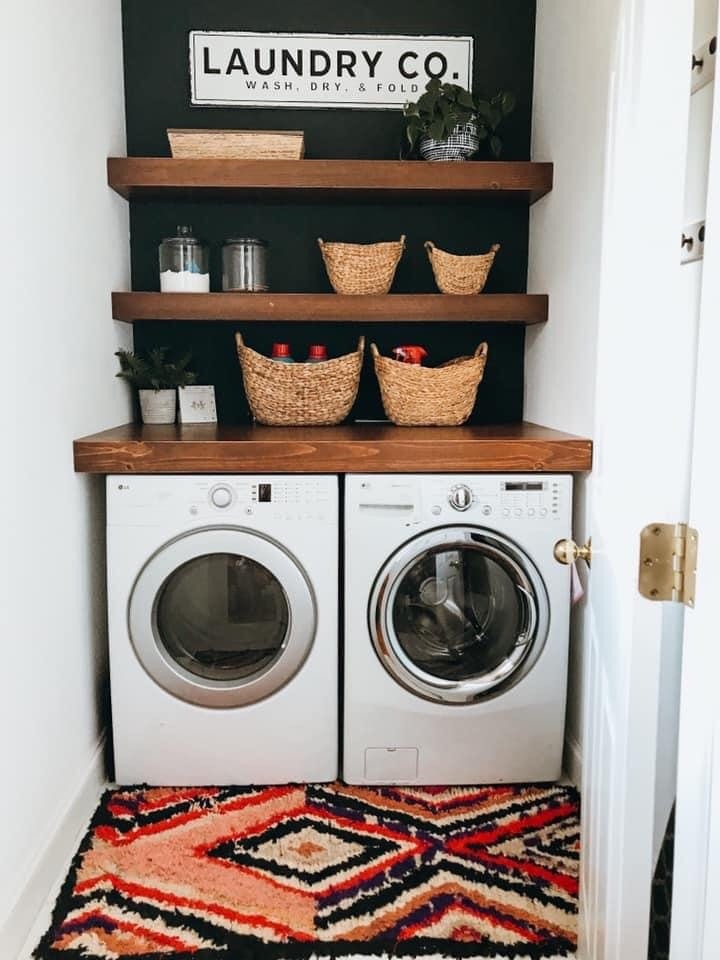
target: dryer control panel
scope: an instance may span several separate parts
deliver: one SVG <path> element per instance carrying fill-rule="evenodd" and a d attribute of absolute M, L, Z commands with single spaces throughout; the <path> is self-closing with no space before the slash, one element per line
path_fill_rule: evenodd
<path fill-rule="evenodd" d="M 108 523 L 148 525 L 182 519 L 213 523 L 224 522 L 237 524 L 255 519 L 279 522 L 315 522 L 329 520 L 336 516 L 338 478 L 323 476 L 261 476 L 228 475 L 224 476 L 123 477 L 110 475 L 107 480 Z"/>

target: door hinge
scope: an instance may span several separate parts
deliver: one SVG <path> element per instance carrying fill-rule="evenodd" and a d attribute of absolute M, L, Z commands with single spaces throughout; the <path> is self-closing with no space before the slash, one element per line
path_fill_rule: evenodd
<path fill-rule="evenodd" d="M 693 51 L 691 62 L 691 94 L 695 93 L 713 80 L 715 73 L 715 67 L 717 48 L 717 36 L 712 37 Z"/>
<path fill-rule="evenodd" d="M 639 591 L 642 596 L 652 601 L 673 601 L 694 607 L 698 538 L 698 532 L 684 523 L 673 524 L 656 523 L 646 526 L 642 531 L 640 537 Z"/>
<path fill-rule="evenodd" d="M 682 265 L 703 259 L 704 257 L 704 247 L 706 232 L 706 225 L 705 220 L 686 225 L 682 233 L 681 242 L 681 252 L 680 261 Z"/>

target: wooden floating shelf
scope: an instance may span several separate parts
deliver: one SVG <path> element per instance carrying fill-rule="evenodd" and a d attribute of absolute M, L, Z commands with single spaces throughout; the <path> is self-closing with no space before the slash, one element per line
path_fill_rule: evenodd
<path fill-rule="evenodd" d="M 382 423 L 376 424 L 348 424 L 336 427 L 283 427 L 196 425 L 153 426 L 130 424 L 74 441 L 75 472 L 108 474 L 305 473 L 338 473 L 361 472 L 377 473 L 498 472 L 580 472 L 592 469 L 592 441 L 528 423 L 493 426 L 431 427 L 402 427 Z"/>
<path fill-rule="evenodd" d="M 532 204 L 553 189 L 553 163 L 489 161 L 473 161 L 439 164 L 424 161 L 374 160 L 240 160 L 149 158 L 108 158 L 108 184 L 127 199 L 193 194 L 289 200 L 389 200 L 418 199 L 439 201 L 485 199 L 492 197 Z"/>
<path fill-rule="evenodd" d="M 166 320 L 215 322 L 276 320 L 306 322 L 380 322 L 385 321 L 486 322 L 530 325 L 545 322 L 548 315 L 548 297 L 544 295 L 506 294 L 483 294 L 476 296 L 455 296 L 439 294 L 390 294 L 382 296 L 350 296 L 331 294 L 227 293 L 183 294 L 148 292 L 117 293 L 112 294 L 112 313 L 114 319 L 129 322 L 140 320 Z"/>

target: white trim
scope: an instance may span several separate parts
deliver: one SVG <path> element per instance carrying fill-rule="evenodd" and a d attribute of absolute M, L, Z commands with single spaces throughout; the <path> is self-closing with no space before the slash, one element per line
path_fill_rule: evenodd
<path fill-rule="evenodd" d="M 570 781 L 580 792 L 582 788 L 582 767 L 583 763 L 582 750 L 581 746 L 577 738 L 571 733 L 566 731 L 564 750 L 564 757 L 563 768 L 566 775 Z"/>
<path fill-rule="evenodd" d="M 13 909 L 0 930 L 0 956 L 6 960 L 27 960 L 50 923 L 52 908 L 89 821 L 97 807 L 99 798 L 106 785 L 104 757 L 105 737 L 103 732 L 81 777 L 77 782 L 70 799 L 48 831 L 40 854 L 28 872 L 27 879 Z"/>

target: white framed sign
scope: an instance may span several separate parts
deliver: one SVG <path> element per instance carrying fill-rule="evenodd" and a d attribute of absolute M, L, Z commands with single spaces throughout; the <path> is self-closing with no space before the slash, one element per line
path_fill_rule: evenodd
<path fill-rule="evenodd" d="M 192 385 L 178 388 L 179 402 L 179 420 L 180 424 L 191 423 L 202 423 L 217 422 L 217 417 L 214 385 Z"/>
<path fill-rule="evenodd" d="M 430 78 L 455 83 L 469 90 L 472 85 L 473 37 L 342 35 L 322 34 L 224 32 L 190 31 L 191 104 L 201 106 L 397 108 L 421 95 Z"/>

